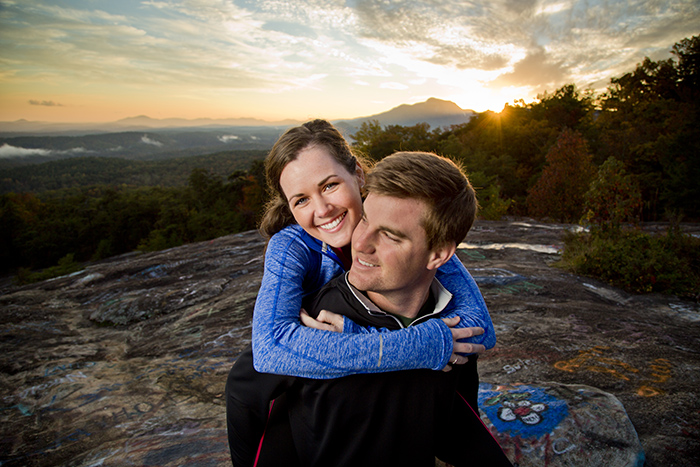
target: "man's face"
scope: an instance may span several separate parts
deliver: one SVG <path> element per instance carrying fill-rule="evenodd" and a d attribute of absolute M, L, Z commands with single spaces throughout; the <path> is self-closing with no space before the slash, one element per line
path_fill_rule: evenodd
<path fill-rule="evenodd" d="M 426 281 L 433 280 L 428 265 L 432 254 L 427 247 L 426 233 L 421 223 L 426 213 L 427 207 L 424 202 L 414 199 L 403 199 L 370 193 L 364 203 L 364 215 L 354 231 L 352 238 L 352 250 L 353 262 L 349 274 L 349 282 L 360 290 L 386 295 L 409 293 L 419 287 L 425 287 Z"/>

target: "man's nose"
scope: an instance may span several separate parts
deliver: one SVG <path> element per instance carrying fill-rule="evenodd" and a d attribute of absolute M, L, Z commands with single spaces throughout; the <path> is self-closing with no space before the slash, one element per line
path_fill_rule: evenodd
<path fill-rule="evenodd" d="M 362 221 L 357 226 L 353 234 L 352 241 L 352 246 L 354 250 L 365 253 L 371 253 L 373 250 L 373 246 L 372 235 L 369 228 L 366 227 Z"/>

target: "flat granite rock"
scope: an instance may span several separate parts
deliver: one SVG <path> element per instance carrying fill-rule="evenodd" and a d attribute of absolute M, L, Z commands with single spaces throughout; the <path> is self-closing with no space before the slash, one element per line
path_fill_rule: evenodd
<path fill-rule="evenodd" d="M 488 383 L 480 384 L 479 403 L 483 420 L 510 459 L 520 467 L 532 467 L 545 465 L 550 467 L 593 466 L 640 467 L 644 465 L 645 455 L 637 434 L 622 404 L 614 395 L 590 386 L 547 383 L 497 385 Z"/>
<path fill-rule="evenodd" d="M 205 467 L 230 465 L 226 434 L 224 388 L 230 367 L 250 341 L 252 312 L 263 271 L 264 240 L 253 231 L 151 253 L 125 255 L 90 264 L 76 274 L 21 287 L 0 280 L 0 467 L 64 466 L 68 467 L 181 466 Z M 477 222 L 457 254 L 477 281 L 493 318 L 499 344 L 478 358 L 481 381 L 481 411 L 506 451 L 521 466 L 601 466 L 687 467 L 700 465 L 700 303 L 659 295 L 633 295 L 594 280 L 573 275 L 553 266 L 563 246 L 562 236 L 571 226 L 520 221 Z"/>

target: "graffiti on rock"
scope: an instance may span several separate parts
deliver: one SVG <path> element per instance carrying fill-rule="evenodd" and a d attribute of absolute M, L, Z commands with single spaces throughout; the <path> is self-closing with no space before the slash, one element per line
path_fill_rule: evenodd
<path fill-rule="evenodd" d="M 655 359 L 641 369 L 617 359 L 606 357 L 604 353 L 611 349 L 605 346 L 596 346 L 589 349 L 580 351 L 578 356 L 568 360 L 559 361 L 554 364 L 555 369 L 572 373 L 584 371 L 606 374 L 616 379 L 637 384 L 636 394 L 647 398 L 665 393 L 659 385 L 668 382 L 672 376 L 672 364 L 668 359 L 662 358 Z"/>
<path fill-rule="evenodd" d="M 479 393 L 479 406 L 500 433 L 508 433 L 512 436 L 520 436 L 524 438 L 537 438 L 552 431 L 558 424 L 568 416 L 568 407 L 566 402 L 547 394 L 543 388 L 524 385 L 519 386 L 515 389 L 507 392 L 500 392 L 498 387 L 482 382 Z"/>

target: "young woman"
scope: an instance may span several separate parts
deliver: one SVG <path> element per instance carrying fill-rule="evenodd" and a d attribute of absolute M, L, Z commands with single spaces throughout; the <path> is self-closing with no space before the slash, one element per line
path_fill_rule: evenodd
<path fill-rule="evenodd" d="M 265 269 L 253 317 L 253 352 L 255 369 L 261 372 L 321 379 L 339 377 L 354 374 L 425 368 L 439 370 L 449 363 L 464 363 L 466 358 L 458 354 L 475 352 L 470 344 L 455 341 L 472 333 L 461 333 L 455 328 L 482 327 L 485 333 L 470 339 L 471 343 L 492 347 L 496 344 L 493 326 L 483 299 L 474 281 L 456 256 L 440 269 L 437 277 L 453 295 L 457 308 L 454 319 L 434 320 L 398 331 L 386 332 L 372 328 L 366 329 L 344 318 L 342 333 L 329 333 L 303 326 L 300 322 L 302 299 L 348 268 L 350 263 L 349 246 L 352 233 L 362 216 L 361 188 L 364 182 L 363 162 L 354 156 L 343 136 L 327 121 L 315 120 L 289 130 L 277 141 L 266 160 L 266 172 L 269 188 L 273 195 L 261 224 L 261 232 L 269 238 L 265 259 Z"/>

